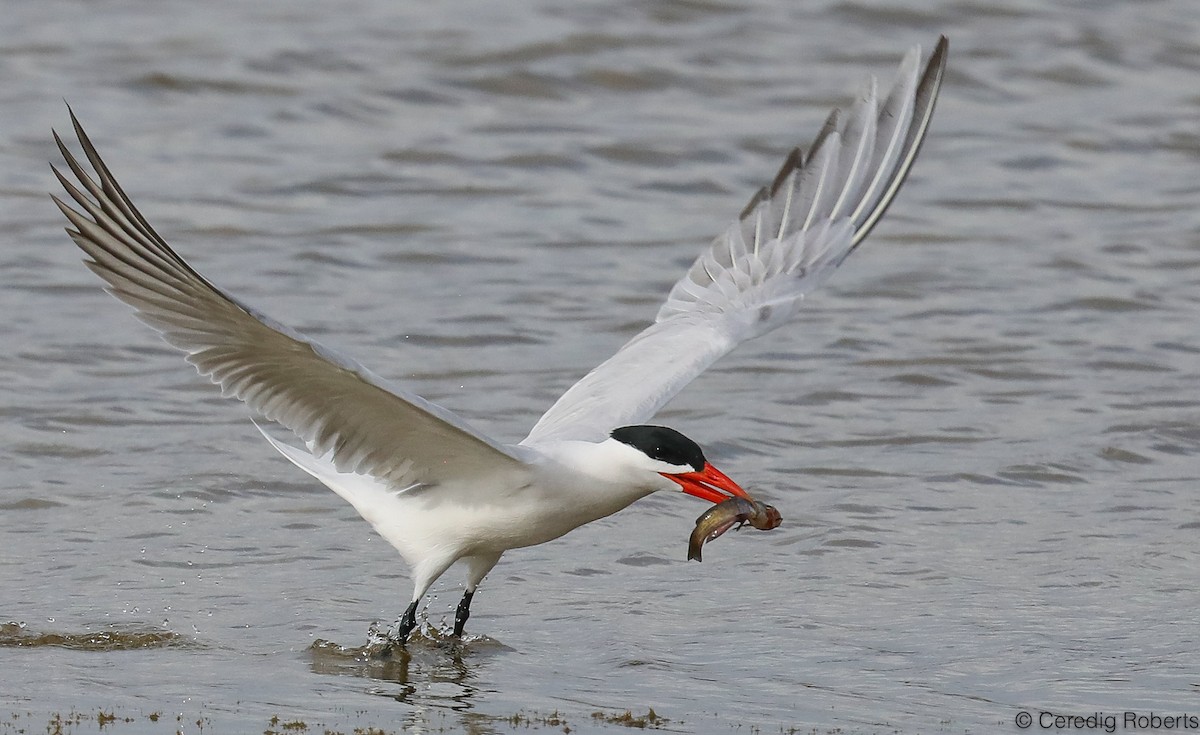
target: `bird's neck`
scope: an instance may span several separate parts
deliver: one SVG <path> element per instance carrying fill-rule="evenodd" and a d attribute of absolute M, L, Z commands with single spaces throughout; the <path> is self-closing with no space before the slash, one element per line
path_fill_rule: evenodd
<path fill-rule="evenodd" d="M 544 460 L 540 463 L 546 483 L 564 496 L 593 520 L 609 515 L 658 490 L 670 487 L 670 483 L 655 473 L 637 466 L 636 452 L 628 446 L 612 440 L 602 442 L 566 441 L 539 448 Z"/>

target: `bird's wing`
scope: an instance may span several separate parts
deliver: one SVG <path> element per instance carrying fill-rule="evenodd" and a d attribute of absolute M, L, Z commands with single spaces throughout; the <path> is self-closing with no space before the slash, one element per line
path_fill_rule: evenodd
<path fill-rule="evenodd" d="M 948 43 L 943 36 L 921 72 L 919 46 L 905 56 L 891 90 L 880 99 L 873 77 L 848 111 L 834 110 L 805 155 L 794 149 L 771 184 L 755 194 L 740 216 L 673 287 L 655 322 L 568 390 L 539 420 L 522 444 L 561 439 L 600 440 L 616 427 L 645 422 L 698 374 L 742 342 L 777 328 L 795 313 L 804 294 L 815 288 L 857 247 L 884 214 L 904 180 L 918 152 L 930 120 L 944 72 Z"/>
<path fill-rule="evenodd" d="M 86 265 L 107 282 L 106 290 L 134 308 L 139 318 L 161 333 L 167 342 L 187 353 L 187 360 L 229 395 L 239 398 L 260 414 L 293 430 L 316 456 L 330 455 L 338 470 L 371 475 L 399 488 L 508 470 L 523 471 L 524 465 L 513 453 L 474 430 L 453 413 L 398 388 L 349 359 L 276 322 L 219 289 L 188 265 L 152 228 L 121 189 L 72 113 L 73 128 L 96 175 L 94 180 L 55 133 L 55 139 L 79 186 L 54 167 L 55 174 L 82 213 L 53 198 L 73 226 L 66 230 L 89 258 Z"/>

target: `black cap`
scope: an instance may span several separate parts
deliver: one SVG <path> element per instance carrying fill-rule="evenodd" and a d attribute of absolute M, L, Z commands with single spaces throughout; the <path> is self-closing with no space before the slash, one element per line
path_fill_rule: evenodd
<path fill-rule="evenodd" d="M 612 438 L 635 448 L 642 452 L 652 459 L 679 466 L 689 466 L 698 472 L 703 471 L 706 461 L 703 451 L 696 443 L 679 432 L 668 427 L 644 425 L 620 427 L 611 433 Z"/>

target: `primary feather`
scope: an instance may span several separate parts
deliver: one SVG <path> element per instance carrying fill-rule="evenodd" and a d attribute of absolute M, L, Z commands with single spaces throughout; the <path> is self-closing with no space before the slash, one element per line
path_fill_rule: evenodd
<path fill-rule="evenodd" d="M 745 341 L 775 329 L 794 315 L 803 296 L 821 283 L 865 238 L 892 202 L 916 156 L 925 135 L 943 77 L 948 44 L 942 36 L 923 71 L 919 70 L 920 48 L 915 48 L 905 57 L 887 97 L 880 101 L 873 78 L 847 113 L 835 109 L 806 154 L 794 149 L 771 184 L 758 192 L 739 216 L 672 288 L 654 323 L 569 389 L 540 419 L 522 443 L 532 445 L 562 439 L 597 440 L 615 427 L 646 422 L 683 387 L 723 355 Z"/>
<path fill-rule="evenodd" d="M 59 148 L 82 190 L 53 168 L 61 184 L 86 215 L 53 198 L 74 228 L 67 231 L 89 258 L 87 265 L 107 282 L 110 293 L 135 308 L 137 316 L 159 332 L 171 344 L 187 352 L 187 360 L 228 394 L 242 400 L 258 413 L 293 430 L 316 456 L 327 455 L 339 471 L 370 474 L 397 487 L 484 476 L 504 468 L 515 470 L 524 467 L 513 452 L 484 437 L 451 412 L 395 386 L 351 360 L 273 320 L 217 288 L 180 258 L 146 221 L 123 192 L 72 113 L 74 129 L 98 181 L 92 178 L 55 133 Z"/>

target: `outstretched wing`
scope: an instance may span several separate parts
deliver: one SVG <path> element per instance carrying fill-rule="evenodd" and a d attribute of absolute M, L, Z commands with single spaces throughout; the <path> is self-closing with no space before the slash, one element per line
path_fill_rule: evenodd
<path fill-rule="evenodd" d="M 108 284 L 106 290 L 135 309 L 139 318 L 161 333 L 167 342 L 187 353 L 187 360 L 229 395 L 239 398 L 260 414 L 293 430 L 316 456 L 329 455 L 339 471 L 372 475 L 396 488 L 473 477 L 506 469 L 522 472 L 524 465 L 509 451 L 472 429 L 453 413 L 389 384 L 357 363 L 280 324 L 220 290 L 188 265 L 153 229 L 125 195 L 72 113 L 73 128 L 95 173 L 96 180 L 74 158 L 56 132 L 55 139 L 79 187 L 53 166 L 54 172 L 82 213 L 53 198 L 73 226 L 66 230 L 90 259 L 84 262 Z"/>
<path fill-rule="evenodd" d="M 857 247 L 884 214 L 907 175 L 927 131 L 944 72 L 948 43 L 943 36 L 921 72 L 919 46 L 905 56 L 891 90 L 881 100 L 873 77 L 848 112 L 835 109 L 805 155 L 798 148 L 792 152 L 770 186 L 757 192 L 740 216 L 673 287 L 655 322 L 567 391 L 541 418 L 522 444 L 534 444 L 553 439 L 600 440 L 616 427 L 645 422 L 698 374 L 742 342 L 777 328 L 795 313 L 804 294 L 815 288 Z"/>

